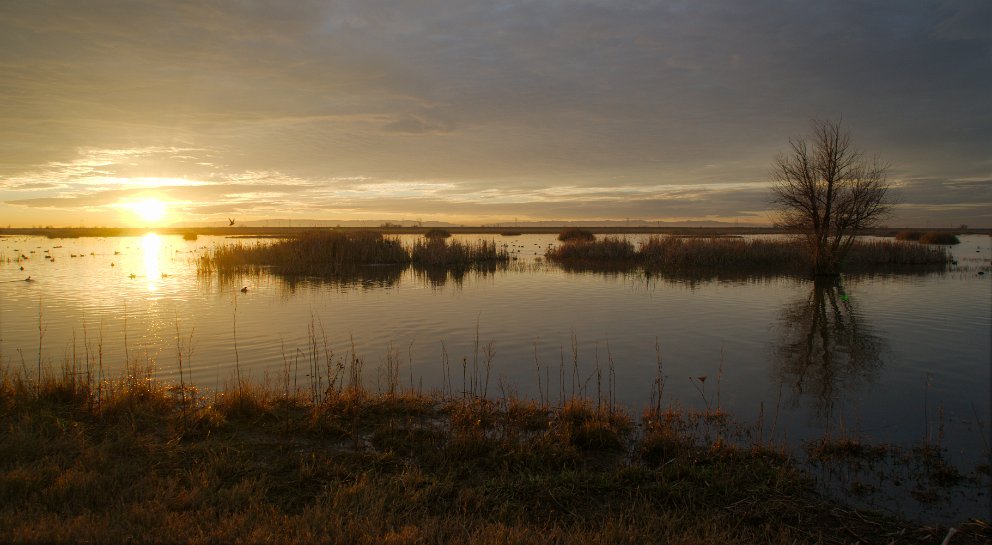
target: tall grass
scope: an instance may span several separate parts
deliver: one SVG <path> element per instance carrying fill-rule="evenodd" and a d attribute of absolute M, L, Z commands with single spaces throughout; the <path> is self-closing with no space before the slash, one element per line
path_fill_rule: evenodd
<path fill-rule="evenodd" d="M 915 231 L 901 231 L 895 234 L 896 240 L 907 241 L 915 241 L 924 244 L 947 244 L 951 245 L 961 243 L 955 233 L 940 231 L 931 231 L 927 232 Z"/>
<path fill-rule="evenodd" d="M 956 235 L 952 233 L 940 232 L 929 232 L 923 234 L 918 241 L 923 244 L 945 244 L 950 245 L 959 244 L 960 241 Z"/>
<path fill-rule="evenodd" d="M 693 237 L 653 236 L 642 242 L 636 252 L 630 242 L 611 236 L 594 242 L 567 242 L 547 251 L 545 257 L 550 261 L 571 267 L 592 267 L 608 265 L 616 269 L 642 268 L 648 271 L 671 272 L 677 273 L 719 271 L 766 273 L 798 273 L 808 270 L 809 264 L 806 250 L 800 242 L 792 240 L 768 239 L 750 239 L 726 237 Z M 949 261 L 946 250 L 901 242 L 856 240 L 844 263 L 854 269 L 893 265 L 943 264 Z"/>
<path fill-rule="evenodd" d="M 201 267 L 226 271 L 247 271 L 258 267 L 271 268 L 287 274 L 314 274 L 331 273 L 363 265 L 400 264 L 409 262 L 409 256 L 399 241 L 371 231 L 359 232 L 311 231 L 303 233 L 298 237 L 268 244 L 262 243 L 226 245 L 217 247 L 210 255 L 201 258 Z"/>
<path fill-rule="evenodd" d="M 425 394 L 402 388 L 395 353 L 387 362 L 386 381 L 379 393 L 366 390 L 359 381 L 346 388 L 328 387 L 324 395 L 249 384 L 211 396 L 189 396 L 151 378 L 149 369 L 107 382 L 97 401 L 93 383 L 75 378 L 66 366 L 61 374 L 32 379 L 0 367 L 0 523 L 6 540 L 17 542 L 90 542 L 469 543 L 758 543 L 785 544 L 842 543 L 879 535 L 884 543 L 933 542 L 942 531 L 847 508 L 814 493 L 807 477 L 775 446 L 734 442 L 735 425 L 719 414 L 646 409 L 639 428 L 632 417 L 615 405 L 573 396 L 554 406 L 513 396 L 490 400 L 484 396 Z M 988 530 L 977 524 L 958 526 L 963 544 L 989 538 Z M 827 464 L 841 444 L 822 442 L 810 451 Z"/>
<path fill-rule="evenodd" d="M 245 272 L 267 269 L 287 275 L 354 275 L 363 267 L 385 265 L 403 266 L 412 263 L 418 266 L 463 269 L 510 261 L 508 250 L 491 241 L 463 242 L 455 240 L 449 241 L 440 236 L 418 240 L 408 249 L 398 240 L 373 231 L 358 232 L 310 231 L 297 237 L 268 244 L 263 243 L 226 245 L 214 249 L 211 254 L 203 256 L 198 263 L 199 272 Z"/>
<path fill-rule="evenodd" d="M 458 268 L 463 269 L 478 265 L 490 263 L 507 263 L 511 257 L 505 247 L 492 241 L 481 240 L 476 242 L 464 242 L 457 240 L 446 241 L 443 237 L 415 241 L 410 250 L 410 258 L 415 265 L 427 267 Z"/>
<path fill-rule="evenodd" d="M 424 233 L 424 238 L 429 240 L 440 239 L 446 239 L 452 236 L 450 232 L 444 229 L 438 228 L 433 228 Z"/>
<path fill-rule="evenodd" d="M 895 234 L 896 240 L 905 241 L 919 241 L 923 234 L 923 232 L 919 231 L 901 231 Z"/>
<path fill-rule="evenodd" d="M 600 240 L 594 241 L 575 239 L 550 249 L 546 252 L 545 257 L 555 261 L 589 262 L 602 261 L 630 261 L 638 258 L 632 243 L 623 237 L 607 236 Z"/>
<path fill-rule="evenodd" d="M 639 256 L 646 266 L 652 268 L 679 270 L 702 268 L 770 268 L 785 271 L 791 271 L 804 262 L 803 249 L 795 243 L 761 239 L 726 238 L 670 237 L 652 236 L 642 244 L 639 250 Z"/>
<path fill-rule="evenodd" d="M 570 228 L 561 232 L 557 237 L 559 241 L 565 242 L 570 241 L 587 242 L 591 242 L 595 240 L 595 236 L 592 232 L 585 229 L 577 228 Z"/>

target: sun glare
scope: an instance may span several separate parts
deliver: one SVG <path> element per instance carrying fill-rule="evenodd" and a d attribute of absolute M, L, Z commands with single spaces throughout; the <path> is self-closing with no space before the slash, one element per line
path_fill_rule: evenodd
<path fill-rule="evenodd" d="M 159 222 L 165 218 L 167 211 L 167 207 L 165 203 L 156 199 L 146 199 L 144 200 L 131 202 L 126 205 L 139 220 L 145 223 L 155 223 Z"/>

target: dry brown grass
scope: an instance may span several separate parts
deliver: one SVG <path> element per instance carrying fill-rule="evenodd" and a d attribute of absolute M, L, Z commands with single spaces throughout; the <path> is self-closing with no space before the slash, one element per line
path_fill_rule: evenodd
<path fill-rule="evenodd" d="M 571 399 L 556 407 L 519 399 L 453 398 L 402 391 L 375 393 L 356 385 L 327 391 L 316 403 L 311 396 L 247 385 L 213 396 L 178 392 L 139 373 L 100 385 L 62 375 L 31 382 L 3 368 L 0 375 L 0 523 L 5 541 L 35 543 L 181 543 L 204 542 L 353 543 L 773 543 L 915 543 L 939 532 L 841 508 L 813 494 L 805 477 L 775 450 L 735 447 L 722 440 L 706 441 L 689 432 L 685 414 L 647 412 L 641 434 L 628 414 L 585 399 Z M 960 544 L 989 537 L 977 530 L 960 536 Z M 701 422 L 722 422 L 706 414 Z"/>

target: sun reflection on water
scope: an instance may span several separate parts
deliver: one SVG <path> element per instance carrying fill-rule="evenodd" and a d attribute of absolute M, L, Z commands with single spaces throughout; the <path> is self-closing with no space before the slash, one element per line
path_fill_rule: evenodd
<path fill-rule="evenodd" d="M 160 237 L 154 233 L 148 233 L 143 237 L 142 244 L 144 256 L 145 274 L 148 284 L 148 290 L 153 292 L 157 290 L 157 283 L 161 274 L 159 264 L 159 257 L 161 245 Z"/>

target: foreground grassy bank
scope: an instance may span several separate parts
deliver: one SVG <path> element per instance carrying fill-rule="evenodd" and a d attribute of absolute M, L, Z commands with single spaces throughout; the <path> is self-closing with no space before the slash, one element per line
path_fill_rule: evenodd
<path fill-rule="evenodd" d="M 849 509 L 816 496 L 806 478 L 781 451 L 763 446 L 739 447 L 716 437 L 705 441 L 689 431 L 687 415 L 658 407 L 646 411 L 640 424 L 608 402 L 577 399 L 552 407 L 510 397 L 498 401 L 398 392 L 370 393 L 357 385 L 304 396 L 267 390 L 243 386 L 205 399 L 189 388 L 167 387 L 142 376 L 95 384 L 65 375 L 37 383 L 4 372 L 0 386 L 0 527 L 7 542 L 104 542 L 455 543 L 938 543 L 945 532 Z M 989 538 L 987 527 L 976 524 L 960 527 L 953 543 L 978 543 Z"/>

